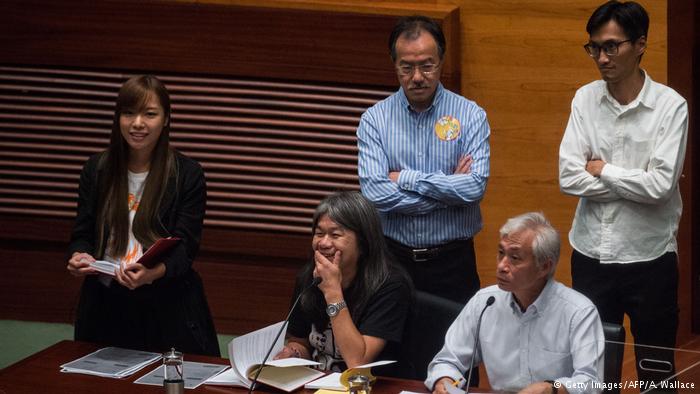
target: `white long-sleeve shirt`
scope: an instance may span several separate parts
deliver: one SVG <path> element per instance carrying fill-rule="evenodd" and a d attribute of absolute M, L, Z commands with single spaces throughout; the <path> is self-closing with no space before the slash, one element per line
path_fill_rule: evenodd
<path fill-rule="evenodd" d="M 581 87 L 573 99 L 570 118 L 560 146 L 559 159 L 559 181 L 562 192 L 580 197 L 569 238 L 570 243 L 580 253 L 605 263 L 626 263 L 652 260 L 668 252 L 677 250 L 676 235 L 682 210 L 682 204 L 678 183 L 681 174 L 685 154 L 688 125 L 688 114 L 686 101 L 672 89 L 654 81 L 645 73 L 645 82 L 637 98 L 627 105 L 621 105 L 610 94 L 604 81 L 598 80 Z M 591 176 L 585 169 L 588 160 L 600 159 L 606 162 L 600 177 Z"/>
<path fill-rule="evenodd" d="M 429 365 L 425 385 L 431 391 L 439 378 L 449 377 L 456 381 L 468 370 L 472 355 L 477 322 L 488 298 L 493 295 L 496 301 L 484 313 L 479 336 L 480 343 L 476 353 L 475 364 L 484 363 L 493 390 L 518 391 L 533 383 L 548 380 L 558 381 L 571 394 L 600 393 L 603 381 L 605 339 L 597 309 L 590 300 L 578 292 L 550 279 L 534 302 L 523 313 L 511 293 L 501 290 L 496 285 L 480 290 L 468 303 L 447 332 L 444 346 Z"/>

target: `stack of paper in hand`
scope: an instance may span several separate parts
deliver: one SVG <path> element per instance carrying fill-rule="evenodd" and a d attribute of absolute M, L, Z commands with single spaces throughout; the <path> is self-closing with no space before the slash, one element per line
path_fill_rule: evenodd
<path fill-rule="evenodd" d="M 122 378 L 130 375 L 140 370 L 150 364 L 161 359 L 162 354 L 112 347 L 106 347 L 75 360 L 65 364 L 61 365 L 61 372 L 86 374 L 114 378 Z"/>
<path fill-rule="evenodd" d="M 176 237 L 169 237 L 159 239 L 135 262 L 141 264 L 147 268 L 152 268 L 169 252 L 179 243 L 180 238 Z M 90 264 L 92 268 L 101 273 L 112 276 L 115 276 L 115 270 L 120 268 L 119 263 L 106 260 L 97 260 Z"/>
<path fill-rule="evenodd" d="M 97 260 L 89 265 L 97 271 L 106 275 L 115 276 L 115 271 L 119 268 L 119 264 L 117 263 L 105 260 Z"/>

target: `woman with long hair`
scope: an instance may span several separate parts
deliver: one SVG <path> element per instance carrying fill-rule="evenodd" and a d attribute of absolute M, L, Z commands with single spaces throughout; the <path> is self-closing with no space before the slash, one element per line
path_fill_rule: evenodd
<path fill-rule="evenodd" d="M 137 349 L 163 351 L 172 347 L 190 353 L 219 355 L 217 339 L 200 277 L 191 267 L 198 250 L 206 203 L 206 186 L 203 170 L 197 162 L 172 149 L 169 145 L 170 119 L 170 98 L 165 86 L 155 76 L 134 76 L 123 84 L 118 95 L 109 146 L 106 150 L 91 157 L 83 168 L 80 179 L 77 215 L 69 248 L 68 270 L 73 276 L 84 277 L 75 325 L 75 339 Z M 179 243 L 151 268 L 136 262 L 158 239 L 170 236 L 180 238 Z M 119 264 L 113 276 L 99 273 L 89 265 L 96 259 L 106 260 Z"/>
<path fill-rule="evenodd" d="M 412 296 L 412 287 L 407 276 L 399 267 L 394 265 L 385 244 L 380 219 L 372 203 L 357 192 L 338 192 L 324 199 L 318 206 L 313 216 L 312 233 L 312 245 L 313 258 L 302 269 L 297 279 L 295 297 L 310 286 L 316 277 L 322 279 L 318 286 L 302 293 L 299 307 L 291 317 L 287 332 L 287 344 L 275 358 L 297 357 L 313 359 L 321 363 L 321 369 L 340 371 L 379 359 L 398 359 L 400 344 Z"/>

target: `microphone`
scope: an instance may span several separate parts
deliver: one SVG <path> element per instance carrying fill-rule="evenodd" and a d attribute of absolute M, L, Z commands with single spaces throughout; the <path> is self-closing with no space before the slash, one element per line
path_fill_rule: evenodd
<path fill-rule="evenodd" d="M 296 298 L 285 319 L 284 322 L 277 333 L 261 364 L 261 366 L 256 372 L 248 391 L 248 394 L 251 394 L 255 388 L 257 384 L 259 376 L 262 370 L 281 334 L 285 329 L 292 314 L 301 298 L 304 293 L 310 289 L 319 285 L 322 281 L 322 277 L 314 277 L 310 285 L 303 289 Z"/>
<path fill-rule="evenodd" d="M 482 318 L 486 309 L 490 306 L 495 302 L 495 296 L 491 296 L 487 299 L 486 304 L 482 310 L 477 322 L 477 326 L 476 333 L 474 341 L 473 351 L 470 362 L 470 367 L 466 385 L 465 394 L 468 394 L 470 389 L 470 383 L 476 354 L 479 342 L 479 335 Z"/>

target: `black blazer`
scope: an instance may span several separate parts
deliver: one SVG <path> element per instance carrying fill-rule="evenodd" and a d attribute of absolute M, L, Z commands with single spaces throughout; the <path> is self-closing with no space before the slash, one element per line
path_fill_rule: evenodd
<path fill-rule="evenodd" d="M 176 176 L 168 182 L 167 189 L 162 201 L 159 215 L 161 227 L 158 231 L 183 239 L 176 248 L 165 258 L 166 272 L 165 278 L 173 278 L 188 274 L 199 248 L 206 203 L 206 185 L 204 173 L 199 163 L 177 152 L 175 156 L 176 166 Z M 84 166 L 80 179 L 77 215 L 68 252 L 68 258 L 76 251 L 88 253 L 97 258 L 102 256 L 94 256 L 97 241 L 96 215 L 97 205 L 102 202 L 97 189 L 97 182 L 101 172 L 98 168 L 98 163 L 102 153 L 92 156 Z M 108 229 L 103 233 L 108 237 Z"/>
<path fill-rule="evenodd" d="M 172 346 L 189 353 L 219 355 L 217 339 L 201 280 L 191 266 L 199 248 L 206 203 L 206 184 L 203 170 L 197 162 L 177 152 L 175 156 L 176 167 L 175 176 L 170 179 L 159 211 L 160 227 L 158 231 L 164 235 L 180 237 L 182 241 L 164 259 L 166 275 L 150 284 L 142 286 L 132 291 L 112 281 L 109 287 L 104 286 L 95 275 L 85 276 L 75 322 L 75 339 L 146 350 L 165 351 Z M 101 172 L 98 165 L 102 153 L 92 156 L 84 166 L 80 179 L 77 215 L 68 251 L 69 257 L 75 252 L 85 252 L 95 256 L 97 244 L 96 211 L 102 200 L 97 187 Z M 109 237 L 107 228 L 104 236 Z"/>

